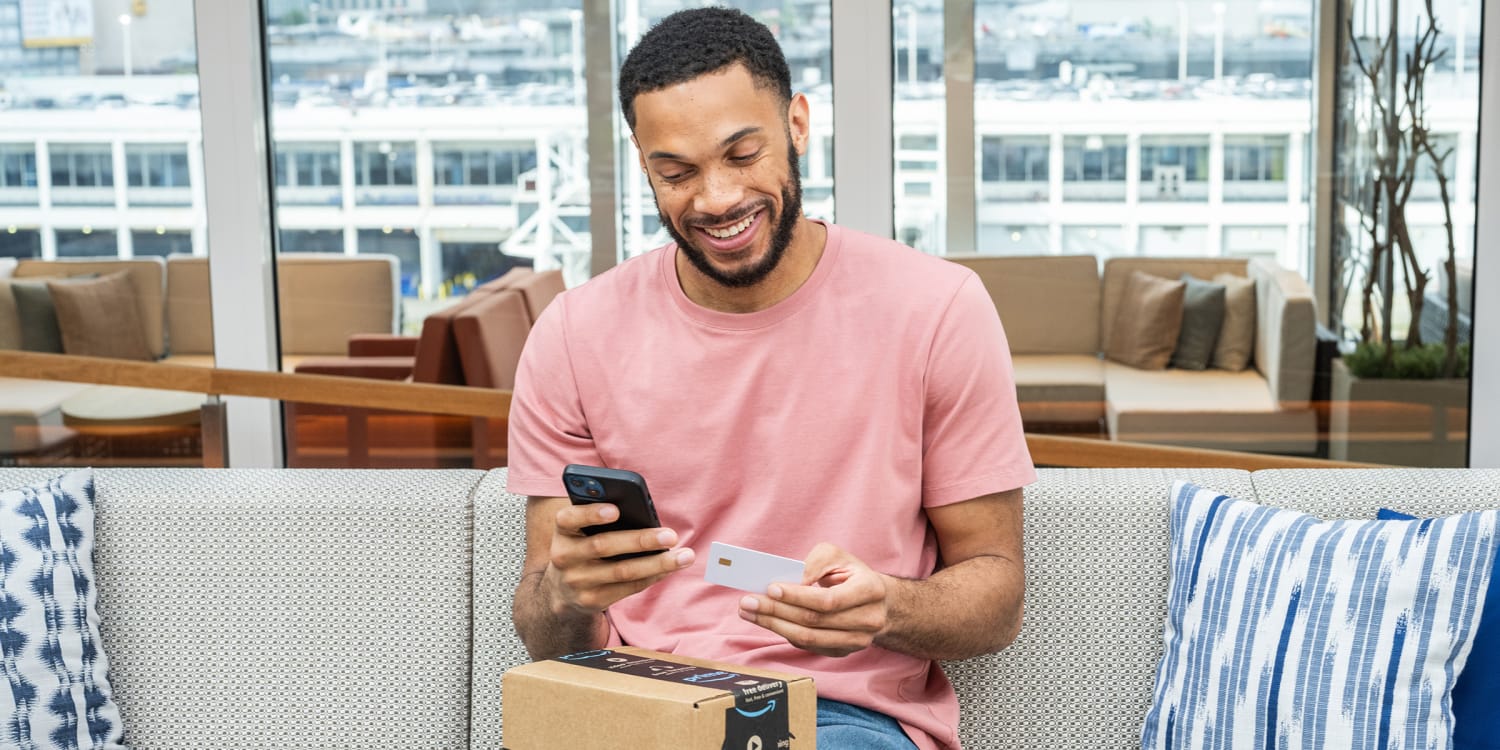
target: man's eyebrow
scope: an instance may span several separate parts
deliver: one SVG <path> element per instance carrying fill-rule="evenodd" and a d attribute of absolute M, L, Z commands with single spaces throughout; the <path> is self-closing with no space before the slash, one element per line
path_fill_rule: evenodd
<path fill-rule="evenodd" d="M 726 147 L 750 135 L 760 132 L 762 128 L 758 126 L 748 126 L 732 134 L 721 141 L 720 147 Z M 675 153 L 663 151 L 653 151 L 646 157 L 650 160 L 662 159 L 677 160 L 681 161 L 682 157 Z"/>

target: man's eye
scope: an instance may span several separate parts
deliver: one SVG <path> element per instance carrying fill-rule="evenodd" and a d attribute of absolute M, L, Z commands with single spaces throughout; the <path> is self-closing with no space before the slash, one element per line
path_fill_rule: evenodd
<path fill-rule="evenodd" d="M 660 179 L 665 182 L 670 183 L 679 181 L 685 177 L 685 173 L 674 173 L 670 174 L 659 174 Z"/>
<path fill-rule="evenodd" d="M 748 154 L 735 156 L 731 156 L 730 160 L 737 163 L 746 163 L 753 160 L 759 153 L 758 151 Z"/>

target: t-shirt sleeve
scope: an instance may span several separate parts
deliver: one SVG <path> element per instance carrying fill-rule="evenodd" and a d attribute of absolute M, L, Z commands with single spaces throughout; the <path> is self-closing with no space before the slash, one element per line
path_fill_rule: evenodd
<path fill-rule="evenodd" d="M 518 365 L 509 416 L 508 433 L 508 490 L 516 494 L 557 497 L 565 496 L 561 475 L 566 464 L 602 465 L 583 411 L 582 403 L 570 359 L 567 338 L 567 310 L 564 298 L 560 297 L 548 306 L 529 334 Z"/>
<path fill-rule="evenodd" d="M 1037 479 L 1025 438 L 1018 407 L 1013 368 L 1005 333 L 993 302 L 977 276 L 969 274 L 951 301 L 936 330 L 928 356 L 923 439 L 923 506 L 932 508 L 1024 486 Z"/>

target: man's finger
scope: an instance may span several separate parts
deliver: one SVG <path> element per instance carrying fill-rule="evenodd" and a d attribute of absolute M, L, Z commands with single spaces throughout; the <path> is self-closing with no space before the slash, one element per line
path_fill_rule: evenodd
<path fill-rule="evenodd" d="M 572 535 L 581 535 L 581 528 L 613 522 L 619 518 L 619 508 L 613 504 L 599 502 L 581 506 L 569 505 L 560 508 L 556 516 L 556 524 L 558 531 Z"/>

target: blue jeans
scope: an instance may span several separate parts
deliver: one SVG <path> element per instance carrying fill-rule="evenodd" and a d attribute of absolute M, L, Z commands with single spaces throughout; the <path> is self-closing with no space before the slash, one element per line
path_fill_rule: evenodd
<path fill-rule="evenodd" d="M 841 702 L 819 698 L 817 717 L 817 750 L 915 750 L 915 745 L 905 734 L 898 722 L 882 713 Z"/>

